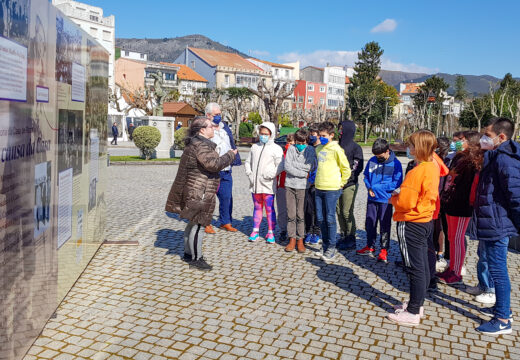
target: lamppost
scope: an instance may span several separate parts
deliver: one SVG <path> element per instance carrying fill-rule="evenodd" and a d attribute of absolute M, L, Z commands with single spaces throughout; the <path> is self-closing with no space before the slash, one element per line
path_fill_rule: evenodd
<path fill-rule="evenodd" d="M 384 134 L 383 138 L 386 139 L 387 139 L 387 111 L 388 101 L 389 99 L 390 101 L 391 97 L 386 97 L 384 98 L 385 102 L 385 114 L 384 129 L 383 127 Z"/>

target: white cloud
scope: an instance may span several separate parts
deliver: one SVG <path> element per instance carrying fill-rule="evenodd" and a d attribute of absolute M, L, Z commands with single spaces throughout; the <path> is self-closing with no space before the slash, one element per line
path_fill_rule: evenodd
<path fill-rule="evenodd" d="M 257 50 L 250 50 L 249 53 L 249 55 L 257 57 L 266 57 L 270 56 L 270 52 L 269 51 Z"/>
<path fill-rule="evenodd" d="M 371 30 L 372 33 L 391 32 L 395 30 L 397 26 L 397 22 L 393 19 L 385 19 L 384 21 L 377 25 L 373 28 Z"/>
<path fill-rule="evenodd" d="M 304 53 L 292 52 L 279 55 L 277 59 L 281 62 L 293 62 L 299 60 L 302 68 L 310 65 L 322 67 L 327 65 L 327 63 L 331 65 L 342 66 L 346 65 L 353 66 L 358 59 L 358 51 L 344 51 L 322 50 L 317 50 L 310 53 Z M 408 64 L 397 63 L 383 56 L 381 61 L 382 69 L 387 70 L 410 72 L 417 72 L 431 74 L 436 73 L 440 70 L 436 68 L 430 68 L 412 63 Z"/>

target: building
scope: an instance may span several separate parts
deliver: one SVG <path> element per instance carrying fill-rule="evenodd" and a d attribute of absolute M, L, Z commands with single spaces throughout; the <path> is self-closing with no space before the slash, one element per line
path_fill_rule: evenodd
<path fill-rule="evenodd" d="M 168 65 L 156 62 L 135 60 L 121 57 L 122 58 L 117 59 L 115 65 L 115 83 L 123 87 L 128 90 L 133 91 L 153 86 L 155 80 L 151 75 L 161 71 L 163 80 L 163 88 L 167 90 L 173 90 L 178 89 L 177 74 L 180 68 L 172 64 Z"/>
<path fill-rule="evenodd" d="M 404 106 L 413 106 L 413 97 L 418 94 L 420 86 L 424 85 L 424 81 L 420 83 L 400 83 L 400 89 L 399 93 L 401 102 Z"/>
<path fill-rule="evenodd" d="M 338 66 L 328 66 L 324 68 L 324 77 L 323 81 L 327 86 L 327 100 L 326 104 L 328 110 L 343 110 L 345 105 L 345 82 L 346 72 L 342 67 Z"/>
<path fill-rule="evenodd" d="M 324 82 L 324 70 L 325 69 L 312 66 L 308 66 L 300 70 L 300 79 L 313 82 L 322 83 Z"/>
<path fill-rule="evenodd" d="M 128 50 L 117 48 L 116 49 L 116 60 L 121 57 L 124 58 L 136 60 L 147 61 L 149 56 L 145 53 L 144 53 Z"/>
<path fill-rule="evenodd" d="M 311 109 L 322 108 L 326 107 L 327 91 L 327 87 L 325 83 L 319 82 L 315 82 L 304 80 L 297 80 L 296 85 L 294 91 L 294 100 L 292 108 L 306 110 Z"/>
<path fill-rule="evenodd" d="M 52 0 L 52 4 L 56 6 L 60 10 L 75 23 L 99 42 L 109 53 L 109 88 L 114 89 L 115 76 L 114 75 L 115 39 L 115 17 L 112 15 L 104 17 L 102 8 L 93 6 L 72 0 Z"/>
<path fill-rule="evenodd" d="M 183 64 L 175 64 L 171 63 L 161 62 L 161 64 L 178 67 L 179 69 L 177 73 L 178 85 L 178 89 L 181 96 L 181 100 L 194 95 L 199 89 L 206 88 L 208 83 L 206 79 L 196 72 L 187 66 Z"/>
<path fill-rule="evenodd" d="M 176 64 L 183 64 L 195 71 L 208 81 L 208 87 L 221 89 L 231 87 L 247 87 L 256 88 L 260 79 L 265 79 L 268 87 L 271 83 L 272 76 L 261 68 L 248 61 L 239 55 L 234 53 L 229 53 L 220 51 L 187 47 L 175 61 Z"/>
<path fill-rule="evenodd" d="M 292 76 L 296 82 L 297 79 L 298 80 L 300 80 L 300 62 L 299 60 L 295 62 L 288 63 L 282 64 L 289 66 L 293 68 L 292 72 Z"/>
<path fill-rule="evenodd" d="M 175 123 L 176 127 L 179 123 L 184 127 L 188 127 L 195 116 L 202 115 L 190 105 L 182 102 L 166 102 L 163 106 L 163 110 L 164 116 L 175 117 Z"/>

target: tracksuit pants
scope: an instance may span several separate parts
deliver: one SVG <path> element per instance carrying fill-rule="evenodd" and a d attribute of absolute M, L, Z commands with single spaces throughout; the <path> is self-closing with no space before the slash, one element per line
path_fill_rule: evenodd
<path fill-rule="evenodd" d="M 286 189 L 283 187 L 278 187 L 276 195 L 276 203 L 277 223 L 279 228 L 281 232 L 287 232 L 287 210 L 288 212 L 286 201 Z"/>
<path fill-rule="evenodd" d="M 220 184 L 217 192 L 217 196 L 219 200 L 219 221 L 220 225 L 232 224 L 232 215 L 233 203 L 232 190 L 233 184 L 232 171 L 230 170 L 228 171 L 220 171 Z"/>
<path fill-rule="evenodd" d="M 466 251 L 465 240 L 465 234 L 471 218 L 467 217 L 459 217 L 446 215 L 448 227 L 448 235 L 450 246 L 450 258 L 449 269 L 453 271 L 456 275 L 460 277 L 465 258 Z"/>
<path fill-rule="evenodd" d="M 203 228 L 201 232 L 201 225 L 193 222 L 189 222 L 186 227 L 184 233 L 184 253 L 192 255 L 192 260 L 199 260 L 202 256 L 202 245 L 203 241 L 204 229 Z"/>
<path fill-rule="evenodd" d="M 305 220 L 305 230 L 306 234 L 313 234 L 320 235 L 321 231 L 319 226 L 317 222 L 315 206 L 315 192 L 316 190 L 313 184 L 307 188 L 304 202 Z"/>
<path fill-rule="evenodd" d="M 367 246 L 371 248 L 373 247 L 377 236 L 377 225 L 379 221 L 381 237 L 381 249 L 389 250 L 390 240 L 390 236 L 392 216 L 393 206 L 388 203 L 382 203 L 371 201 L 367 201 L 366 220 L 365 226 L 367 237 Z"/>

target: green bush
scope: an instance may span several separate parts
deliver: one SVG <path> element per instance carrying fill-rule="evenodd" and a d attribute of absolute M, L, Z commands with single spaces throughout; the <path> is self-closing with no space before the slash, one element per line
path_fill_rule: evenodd
<path fill-rule="evenodd" d="M 290 115 L 284 114 L 286 115 L 280 115 L 278 116 L 279 124 L 283 127 L 293 127 L 292 121 L 291 120 L 289 116 Z"/>
<path fill-rule="evenodd" d="M 250 120 L 251 121 L 253 125 L 259 125 L 263 122 L 261 117 L 259 113 L 257 112 L 250 112 L 248 115 L 248 120 Z"/>
<path fill-rule="evenodd" d="M 239 126 L 239 136 L 240 138 L 245 137 L 250 137 L 252 136 L 252 132 L 254 128 L 254 125 L 250 123 L 241 123 Z"/>
<path fill-rule="evenodd" d="M 160 131 L 156 128 L 151 126 L 139 126 L 134 130 L 133 134 L 133 140 L 135 144 L 141 151 L 142 156 L 147 160 L 149 160 L 153 154 L 155 149 L 159 144 L 161 139 L 161 135 Z"/>
<path fill-rule="evenodd" d="M 182 127 L 174 132 L 174 143 L 176 148 L 182 150 L 184 150 L 185 146 L 184 140 L 187 134 L 188 130 L 188 128 L 186 127 Z"/>

